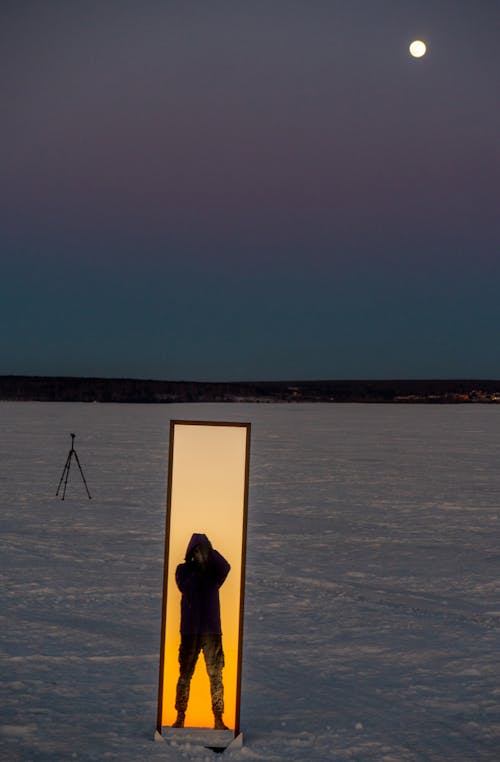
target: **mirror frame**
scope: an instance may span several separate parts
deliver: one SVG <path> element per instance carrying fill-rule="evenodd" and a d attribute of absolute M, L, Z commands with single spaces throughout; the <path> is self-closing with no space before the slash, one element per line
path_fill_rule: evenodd
<path fill-rule="evenodd" d="M 167 680 L 177 682 L 178 674 L 166 675 L 167 666 L 165 656 L 167 632 L 167 623 L 168 579 L 171 539 L 172 509 L 172 499 L 175 465 L 174 460 L 176 440 L 175 432 L 178 427 L 234 427 L 246 429 L 243 471 L 244 477 L 242 515 L 242 534 L 239 610 L 236 678 L 235 695 L 235 718 L 234 737 L 239 736 L 240 730 L 241 681 L 243 645 L 243 626 L 246 558 L 247 528 L 251 424 L 238 422 L 206 421 L 170 420 L 170 432 L 168 466 L 167 498 L 165 536 L 161 633 L 159 678 L 158 691 L 157 732 L 161 735 L 163 730 L 170 726 L 163 725 L 164 711 L 164 691 Z"/>

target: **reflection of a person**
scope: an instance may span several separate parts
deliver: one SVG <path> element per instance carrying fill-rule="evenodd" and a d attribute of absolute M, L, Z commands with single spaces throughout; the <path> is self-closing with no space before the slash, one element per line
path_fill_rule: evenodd
<path fill-rule="evenodd" d="M 219 591 L 229 572 L 231 566 L 212 546 L 206 535 L 194 533 L 189 541 L 184 562 L 176 568 L 176 582 L 182 594 L 181 603 L 181 642 L 179 652 L 180 673 L 177 685 L 175 707 L 177 711 L 177 718 L 172 727 L 183 727 L 188 703 L 191 679 L 193 675 L 200 651 L 203 651 L 207 671 L 209 678 L 215 729 L 228 729 L 223 721 L 224 701 L 222 675 L 224 660 L 222 644 Z"/>

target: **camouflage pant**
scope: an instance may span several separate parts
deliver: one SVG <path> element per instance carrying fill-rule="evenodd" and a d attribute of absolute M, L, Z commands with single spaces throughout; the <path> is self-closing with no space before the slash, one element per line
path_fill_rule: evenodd
<path fill-rule="evenodd" d="M 179 712 L 186 712 L 188 703 L 191 679 L 194 673 L 200 651 L 203 651 L 207 673 L 209 677 L 213 713 L 224 713 L 224 699 L 223 694 L 222 671 L 224 664 L 224 658 L 221 635 L 213 634 L 202 634 L 198 635 L 182 635 L 179 651 L 179 657 L 180 673 L 177 685 L 175 709 Z"/>

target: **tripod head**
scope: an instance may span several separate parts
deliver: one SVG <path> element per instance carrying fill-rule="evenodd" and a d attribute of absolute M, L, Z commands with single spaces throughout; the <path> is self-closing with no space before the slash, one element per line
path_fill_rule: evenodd
<path fill-rule="evenodd" d="M 70 435 L 72 439 L 72 444 L 71 448 L 73 451 L 74 447 L 74 443 L 75 437 L 76 435 L 73 433 L 70 434 Z"/>

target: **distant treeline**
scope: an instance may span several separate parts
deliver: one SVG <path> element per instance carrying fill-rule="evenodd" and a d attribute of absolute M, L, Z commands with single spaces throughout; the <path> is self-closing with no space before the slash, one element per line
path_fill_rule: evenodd
<path fill-rule="evenodd" d="M 328 402 L 409 403 L 467 403 L 476 402 L 491 403 L 500 402 L 500 380 L 333 380 L 309 381 L 209 382 L 66 377 L 0 376 L 0 400 L 29 401 L 148 403 L 209 402 Z"/>

